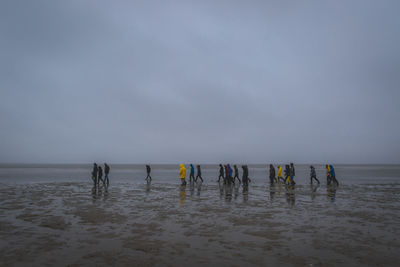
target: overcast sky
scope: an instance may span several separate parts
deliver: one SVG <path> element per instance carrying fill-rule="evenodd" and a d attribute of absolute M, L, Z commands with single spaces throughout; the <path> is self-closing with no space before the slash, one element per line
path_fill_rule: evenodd
<path fill-rule="evenodd" d="M 37 1 L 1 0 L 0 7 L 0 162 L 49 163 L 89 163 L 94 161 L 118 163 L 165 163 L 192 162 L 207 163 L 232 162 L 263 163 L 293 161 L 299 163 L 400 163 L 400 2 L 387 0 L 379 1 L 203 1 Z"/>

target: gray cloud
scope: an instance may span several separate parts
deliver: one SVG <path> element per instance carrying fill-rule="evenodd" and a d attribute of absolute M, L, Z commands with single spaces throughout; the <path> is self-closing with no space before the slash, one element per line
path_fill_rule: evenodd
<path fill-rule="evenodd" d="M 0 120 L 0 162 L 90 162 L 94 161 L 127 162 L 200 162 L 205 163 L 228 161 L 262 163 L 271 162 L 399 163 L 400 153 L 399 99 L 400 71 L 400 19 L 397 14 L 400 5 L 399 1 L 286 1 L 197 1 L 3 1 L 0 5 L 0 87 L 1 91 Z"/>

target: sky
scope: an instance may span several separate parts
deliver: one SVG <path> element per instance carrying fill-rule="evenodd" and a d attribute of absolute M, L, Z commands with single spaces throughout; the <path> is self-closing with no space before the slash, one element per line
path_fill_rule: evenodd
<path fill-rule="evenodd" d="M 88 163 L 92 162 L 131 163 L 213 163 L 226 162 L 249 163 L 279 163 L 284 162 L 307 163 L 400 163 L 400 15 L 400 0 L 303 1 L 109 1 L 1 0 L 0 6 L 0 163 Z"/>

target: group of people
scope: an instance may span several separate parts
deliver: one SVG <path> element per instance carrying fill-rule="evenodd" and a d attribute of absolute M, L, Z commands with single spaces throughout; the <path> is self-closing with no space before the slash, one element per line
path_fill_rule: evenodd
<path fill-rule="evenodd" d="M 278 167 L 278 173 L 276 178 L 275 170 L 274 166 L 270 163 L 269 176 L 271 185 L 275 182 L 277 182 L 281 181 L 289 185 L 295 185 L 294 179 L 295 173 L 294 163 L 290 163 L 290 165 L 285 165 L 285 171 L 284 169 L 285 178 L 283 178 L 282 173 L 282 168 L 279 164 Z M 334 168 L 332 165 L 326 165 L 327 181 L 327 185 L 332 185 L 330 184 L 335 183 L 336 185 L 340 185 L 336 178 Z M 310 183 L 312 184 L 314 179 L 315 180 L 320 184 L 320 182 L 317 177 L 314 165 L 310 165 Z"/>
<path fill-rule="evenodd" d="M 234 184 L 237 178 L 239 184 L 247 185 L 251 180 L 249 177 L 248 165 L 242 165 L 242 181 L 239 177 L 239 170 L 237 165 L 233 165 L 233 170 L 230 164 L 223 165 L 219 163 L 219 174 L 217 182 L 220 182 L 222 177 L 224 184 Z M 294 176 L 295 178 L 295 168 L 293 163 L 285 164 L 284 177 L 282 174 L 282 168 L 279 164 L 277 167 L 277 174 L 274 166 L 270 163 L 269 170 L 269 178 L 271 184 L 282 182 L 288 185 L 295 185 Z M 95 163 L 93 164 L 92 179 L 95 185 L 99 185 L 100 181 L 105 185 L 109 185 L 109 180 L 108 176 L 110 171 L 110 166 L 106 163 L 104 163 L 104 180 L 103 177 L 103 168 Z M 331 185 L 333 183 L 340 185 L 336 178 L 334 166 L 326 164 L 327 185 Z M 190 169 L 189 182 L 195 182 L 199 179 L 203 182 L 200 165 L 196 165 L 197 173 L 195 177 L 195 169 L 193 164 L 190 164 Z M 181 180 L 181 185 L 186 185 L 186 168 L 184 164 L 180 164 L 179 176 Z M 314 166 L 310 165 L 310 183 L 312 184 L 314 179 L 319 183 Z M 146 165 L 146 169 L 147 175 L 145 179 L 148 183 L 152 181 L 151 173 L 151 169 L 150 165 Z"/>
<path fill-rule="evenodd" d="M 110 171 L 110 166 L 106 163 L 104 163 L 104 180 L 103 177 L 103 170 L 101 166 L 99 166 L 95 163 L 94 162 L 92 173 L 92 179 L 94 183 L 95 187 L 97 184 L 98 186 L 101 180 L 104 186 L 105 185 L 109 186 L 109 180 L 108 176 Z"/>
<path fill-rule="evenodd" d="M 229 164 L 222 166 L 222 164 L 219 164 L 220 168 L 219 176 L 217 182 L 220 182 L 222 177 L 224 184 L 228 184 L 235 183 L 236 179 L 240 182 L 239 183 L 243 182 L 244 185 L 249 185 L 247 184 L 251 181 L 248 175 L 248 166 L 243 164 L 242 169 L 243 169 L 242 180 L 240 180 L 239 175 L 239 171 L 237 167 L 237 165 L 233 165 L 234 169 Z M 201 169 L 200 165 L 197 165 L 197 174 L 195 178 L 194 173 L 194 168 L 193 164 L 190 164 L 190 170 L 189 181 L 192 182 L 197 182 L 198 178 L 203 182 L 203 178 L 201 176 Z M 184 164 L 180 164 L 179 176 L 181 180 L 181 185 L 186 185 L 186 168 Z"/>
<path fill-rule="evenodd" d="M 272 185 L 275 181 L 276 182 L 282 181 L 284 183 L 292 185 L 295 185 L 294 177 L 295 175 L 295 171 L 294 164 L 292 163 L 290 163 L 290 165 L 287 164 L 286 163 L 284 172 L 285 178 L 283 178 L 282 172 L 282 168 L 279 164 L 277 168 L 278 169 L 277 173 L 277 177 L 276 174 L 275 169 L 273 165 L 271 164 L 270 163 L 269 176 L 270 182 Z"/>
<path fill-rule="evenodd" d="M 219 170 L 219 176 L 217 182 L 221 182 L 220 181 L 222 177 L 224 184 L 228 184 L 235 183 L 236 179 L 237 179 L 239 183 L 243 182 L 244 185 L 247 185 L 252 180 L 249 178 L 248 171 L 248 166 L 246 165 L 242 165 L 243 172 L 242 176 L 242 180 L 240 180 L 239 175 L 239 171 L 237 165 L 233 165 L 233 169 L 232 169 L 230 164 L 225 165 L 219 164 L 220 169 Z"/>
<path fill-rule="evenodd" d="M 189 181 L 192 182 L 197 182 L 198 179 L 200 179 L 202 183 L 203 181 L 203 180 L 201 172 L 201 166 L 199 165 L 196 166 L 197 172 L 196 178 L 195 176 L 195 172 L 194 165 L 192 164 L 190 164 L 190 170 Z M 182 164 L 180 164 L 179 176 L 181 180 L 181 185 L 186 185 L 186 169 L 184 165 Z"/>

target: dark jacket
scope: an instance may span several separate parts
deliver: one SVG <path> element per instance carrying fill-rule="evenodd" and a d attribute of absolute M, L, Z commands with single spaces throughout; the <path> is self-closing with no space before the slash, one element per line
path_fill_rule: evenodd
<path fill-rule="evenodd" d="M 103 171 L 100 165 L 98 168 L 98 177 L 100 177 L 100 179 L 103 175 Z"/>
<path fill-rule="evenodd" d="M 242 180 L 243 178 L 245 182 L 248 178 L 248 169 L 246 165 L 243 165 L 242 168 L 243 169 Z"/>
<path fill-rule="evenodd" d="M 190 174 L 193 174 L 194 176 L 194 167 L 191 163 L 190 165 Z"/>
<path fill-rule="evenodd" d="M 234 175 L 237 176 L 239 175 L 239 173 L 238 169 L 236 165 L 234 165 Z"/>
<path fill-rule="evenodd" d="M 316 172 L 314 167 L 311 167 L 311 171 L 310 176 L 312 177 L 316 177 Z"/>
<path fill-rule="evenodd" d="M 219 165 L 220 167 L 219 171 L 222 176 L 224 173 L 224 169 L 222 165 L 221 164 Z"/>
<path fill-rule="evenodd" d="M 295 170 L 294 165 L 290 165 L 290 174 L 291 176 L 295 176 Z"/>
<path fill-rule="evenodd" d="M 228 176 L 231 177 L 232 177 L 232 173 L 233 171 L 230 165 L 229 164 L 227 165 L 228 171 Z"/>
<path fill-rule="evenodd" d="M 93 167 L 92 174 L 92 175 L 96 177 L 98 172 L 98 167 L 96 163 L 95 163 Z"/>
<path fill-rule="evenodd" d="M 273 166 L 270 166 L 269 173 L 269 177 L 271 178 L 275 178 L 275 170 Z"/>
<path fill-rule="evenodd" d="M 151 171 L 151 167 L 148 165 L 146 165 L 147 174 L 148 173 L 152 172 Z"/>
<path fill-rule="evenodd" d="M 201 173 L 201 169 L 200 165 L 197 165 L 197 175 L 199 175 L 200 177 Z"/>
<path fill-rule="evenodd" d="M 331 177 L 335 177 L 335 171 L 333 166 L 331 165 L 329 165 L 330 169 L 330 175 Z"/>
<path fill-rule="evenodd" d="M 110 168 L 108 164 L 105 164 L 105 166 L 104 170 L 105 174 L 109 174 Z"/>

